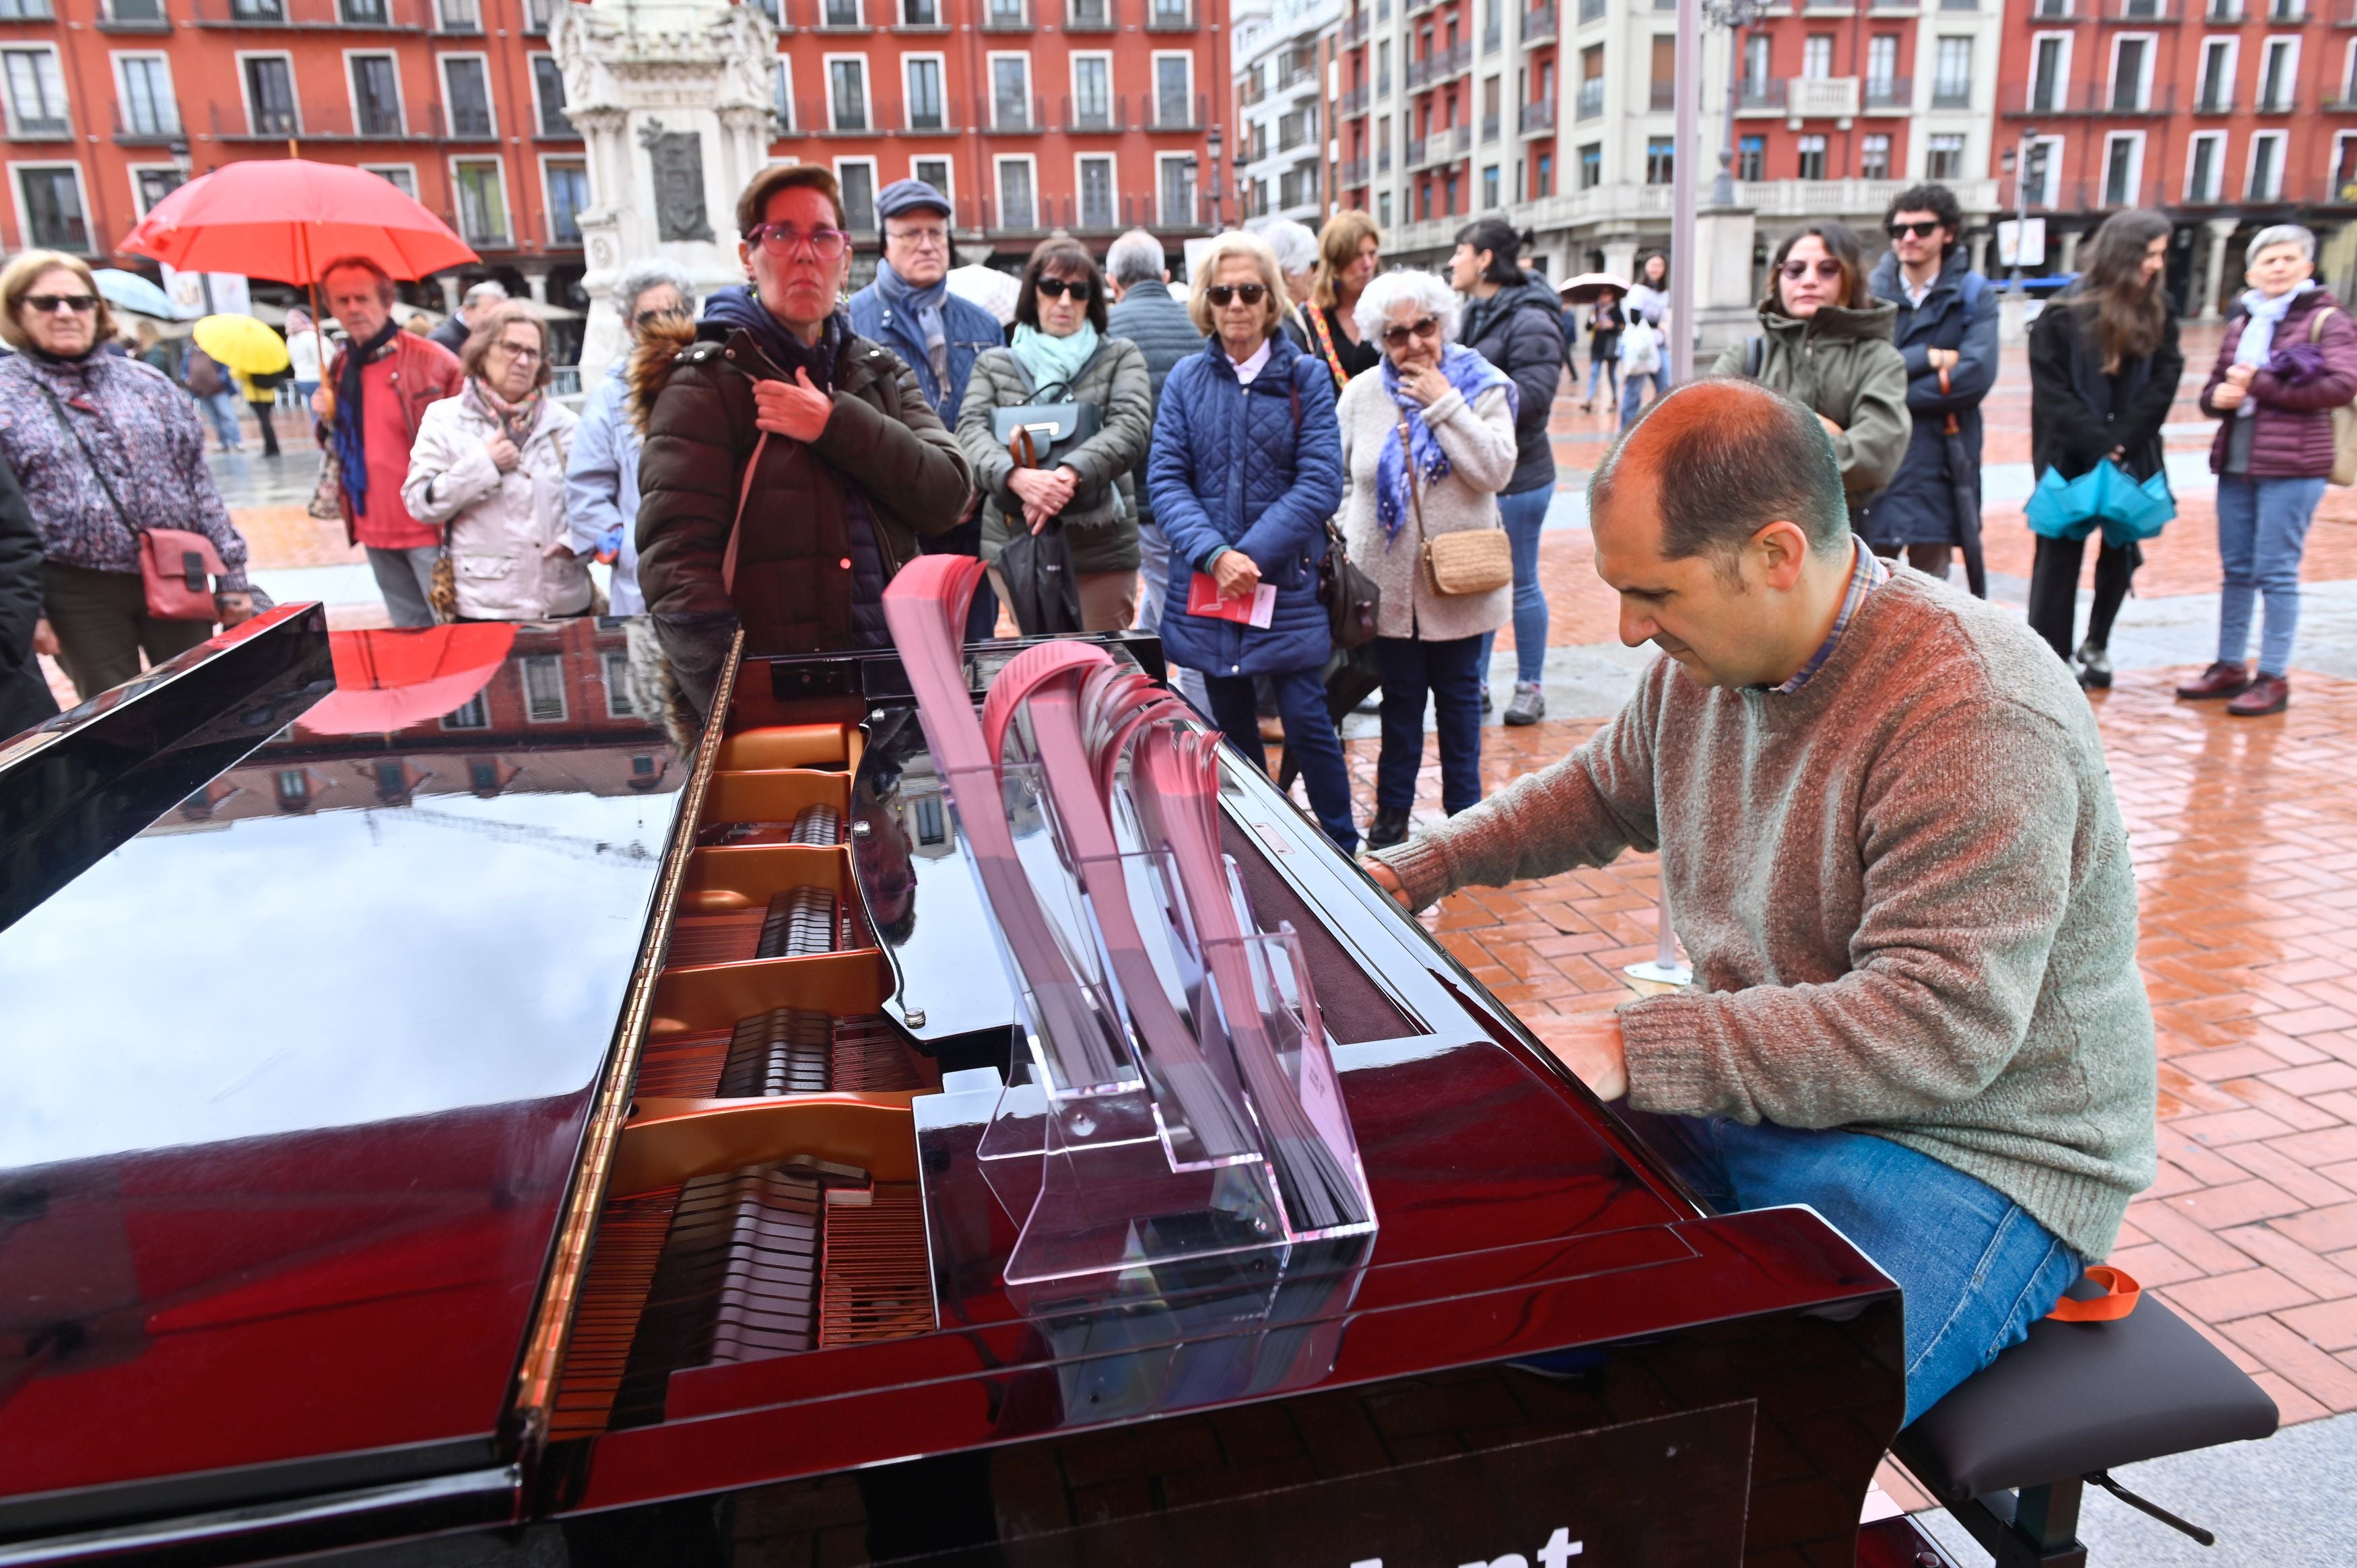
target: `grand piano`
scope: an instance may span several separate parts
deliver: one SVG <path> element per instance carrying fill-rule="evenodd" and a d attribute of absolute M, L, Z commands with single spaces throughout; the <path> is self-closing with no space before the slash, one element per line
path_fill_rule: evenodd
<path fill-rule="evenodd" d="M 0 1563 L 273 1561 L 925 1564 L 1330 1564 L 1332 1568 L 1853 1562 L 1862 1500 L 1904 1406 L 1896 1288 L 1812 1211 L 1709 1212 L 1283 795 L 1155 709 L 1156 757 L 1203 764 L 1186 824 L 1156 837 L 1146 757 L 1086 729 L 1119 843 L 1087 851 L 1040 693 L 1117 692 L 1151 707 L 1163 666 L 1151 637 L 1090 638 L 1082 654 L 1018 643 L 772 658 L 640 619 L 331 634 L 317 605 L 274 611 L 0 748 Z M 1092 1028 L 1093 1069 L 1066 1049 Z"/>

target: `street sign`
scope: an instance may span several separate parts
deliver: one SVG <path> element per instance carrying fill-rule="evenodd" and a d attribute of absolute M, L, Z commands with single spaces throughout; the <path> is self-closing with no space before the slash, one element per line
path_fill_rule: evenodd
<path fill-rule="evenodd" d="M 2036 217 L 2025 220 L 2007 220 L 1997 223 L 1998 261 L 2004 266 L 2037 266 L 2044 264 L 2046 244 L 2045 218 Z"/>

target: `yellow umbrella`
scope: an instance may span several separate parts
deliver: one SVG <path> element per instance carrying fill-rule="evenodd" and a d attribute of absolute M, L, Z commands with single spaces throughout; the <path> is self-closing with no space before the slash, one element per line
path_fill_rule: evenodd
<path fill-rule="evenodd" d="M 225 313 L 204 317 L 195 324 L 194 336 L 199 348 L 226 368 L 250 376 L 268 374 L 287 370 L 291 363 L 285 340 L 267 325 L 249 315 Z"/>

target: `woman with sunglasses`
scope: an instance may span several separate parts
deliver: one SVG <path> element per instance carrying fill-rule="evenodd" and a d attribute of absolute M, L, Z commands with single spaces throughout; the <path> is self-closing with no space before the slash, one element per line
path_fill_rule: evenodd
<path fill-rule="evenodd" d="M 617 356 L 606 375 L 586 399 L 565 471 L 569 547 L 575 554 L 611 561 L 610 612 L 618 617 L 641 614 L 646 606 L 638 580 L 636 523 L 640 502 L 640 432 L 629 408 L 630 354 Z M 633 264 L 616 281 L 611 295 L 634 348 L 659 326 L 679 326 L 693 320 L 697 297 L 685 274 L 672 263 L 658 260 Z"/>
<path fill-rule="evenodd" d="M 1483 642 L 1507 617 L 1512 590 L 1504 585 L 1479 595 L 1442 596 L 1423 565 L 1426 541 L 1452 532 L 1501 528 L 1500 496 L 1518 472 L 1517 384 L 1480 351 L 1456 341 L 1459 295 L 1430 273 L 1401 271 L 1377 277 L 1357 302 L 1361 338 L 1380 345 L 1385 359 L 1378 371 L 1354 378 L 1338 405 L 1346 489 L 1340 522 L 1350 558 L 1381 587 L 1374 650 L 1382 675 L 1382 743 L 1376 775 L 1376 811 L 1365 840 L 1372 850 L 1405 842 L 1424 750 L 1423 716 L 1429 690 L 1438 736 L 1443 809 L 1452 816 L 1480 800 L 1480 684 Z"/>
<path fill-rule="evenodd" d="M 1898 307 L 1872 295 L 1857 234 L 1846 225 L 1831 221 L 1805 226 L 1784 238 L 1770 263 L 1769 293 L 1758 310 L 1762 333 L 1732 342 L 1719 356 L 1712 374 L 1752 379 L 1813 410 L 1832 438 L 1855 526 L 1861 529 L 1865 506 L 1890 479 L 1907 452 L 1913 423 L 1906 403 L 1908 380 L 1905 360 L 1892 342 Z"/>
<path fill-rule="evenodd" d="M 43 621 L 35 637 L 39 650 L 56 655 L 85 701 L 141 672 L 205 640 L 214 631 L 211 620 L 162 620 L 148 616 L 139 558 L 141 530 L 156 528 L 195 532 L 210 540 L 226 570 L 215 582 L 219 623 L 236 626 L 268 604 L 246 581 L 247 545 L 231 520 L 204 460 L 204 432 L 190 399 L 160 372 L 139 360 L 102 351 L 116 327 L 86 262 L 57 252 L 32 251 L 16 255 L 0 273 L 0 334 L 17 352 L 0 360 L 0 450 L 38 525 L 43 553 Z"/>
<path fill-rule="evenodd" d="M 579 616 L 592 609 L 593 582 L 567 540 L 565 473 L 577 416 L 544 393 L 553 377 L 546 326 L 523 301 L 503 301 L 475 306 L 459 360 L 467 379 L 458 395 L 428 405 L 420 424 L 401 499 L 418 523 L 446 528 L 444 542 L 455 586 L 455 603 L 435 607 L 444 619 L 514 621 Z"/>
<path fill-rule="evenodd" d="M 633 357 L 632 389 L 646 433 L 640 467 L 640 580 L 651 612 L 690 642 L 739 623 L 751 653 L 798 652 L 890 645 L 880 598 L 886 583 L 918 553 L 918 537 L 943 535 L 960 522 L 971 494 L 969 463 L 925 396 L 915 371 L 888 349 L 856 334 L 842 306 L 852 258 L 838 185 L 823 165 L 773 165 L 756 174 L 736 203 L 740 258 L 749 283 L 714 293 L 698 325 L 654 323 Z"/>
<path fill-rule="evenodd" d="M 1215 237 L 1191 265 L 1189 317 L 1206 336 L 1204 349 L 1174 366 L 1162 388 L 1147 465 L 1153 511 L 1171 547 L 1168 597 L 1159 630 L 1170 661 L 1203 673 L 1215 723 L 1245 759 L 1265 768 L 1253 677 L 1267 676 L 1315 816 L 1331 841 L 1348 852 L 1359 843 L 1344 760 L 1321 677 L 1331 646 L 1327 612 L 1317 597 L 1318 564 L 1327 553 L 1327 524 L 1343 498 L 1333 375 L 1323 360 L 1302 353 L 1279 329 L 1288 306 L 1275 254 L 1259 236 L 1232 231 Z"/>
<path fill-rule="evenodd" d="M 1060 237 L 1041 242 L 1027 263 L 1017 298 L 1010 346 L 986 350 L 974 360 L 955 429 L 984 499 L 981 556 L 995 565 L 1017 527 L 1036 535 L 1053 528 L 1063 532 L 1077 582 L 1082 631 L 1124 630 L 1135 619 L 1140 552 L 1132 467 L 1146 452 L 1153 424 L 1152 384 L 1143 351 L 1128 338 L 1106 337 L 1106 290 L 1096 263 L 1077 241 Z M 1018 467 L 1008 446 L 994 435 L 994 410 L 1056 403 L 1094 405 L 1099 431 L 1049 463 L 1044 451 L 1037 467 Z M 1068 626 L 1022 626 L 1027 636 L 1071 628 Z M 1001 600 L 1018 604 L 1001 583 Z"/>

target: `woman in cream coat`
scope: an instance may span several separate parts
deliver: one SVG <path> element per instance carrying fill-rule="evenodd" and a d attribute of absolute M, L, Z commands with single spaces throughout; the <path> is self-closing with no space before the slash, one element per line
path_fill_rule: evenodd
<path fill-rule="evenodd" d="M 402 499 L 419 522 L 443 525 L 456 584 L 457 618 L 468 620 L 528 620 L 582 615 L 591 610 L 592 586 L 586 563 L 570 549 L 565 508 L 565 472 L 576 416 L 545 393 L 551 377 L 545 326 L 518 301 L 500 305 L 476 324 L 460 359 L 468 379 L 458 395 L 429 405 L 420 424 Z"/>
<path fill-rule="evenodd" d="M 1353 378 L 1338 404 L 1346 487 L 1340 521 L 1351 560 L 1377 582 L 1382 593 L 1374 650 L 1382 673 L 1382 742 L 1377 771 L 1376 813 L 1365 841 L 1376 849 L 1405 840 L 1423 752 L 1423 714 L 1428 690 L 1435 707 L 1445 810 L 1452 815 L 1480 799 L 1480 643 L 1509 614 L 1512 587 L 1454 596 L 1437 594 L 1424 564 L 1425 542 L 1448 532 L 1501 528 L 1496 496 L 1512 480 L 1517 459 L 1514 386 L 1481 355 L 1457 344 L 1458 296 L 1436 276 L 1405 270 L 1379 276 L 1361 295 L 1354 310 L 1363 341 L 1381 344 L 1383 362 Z"/>

